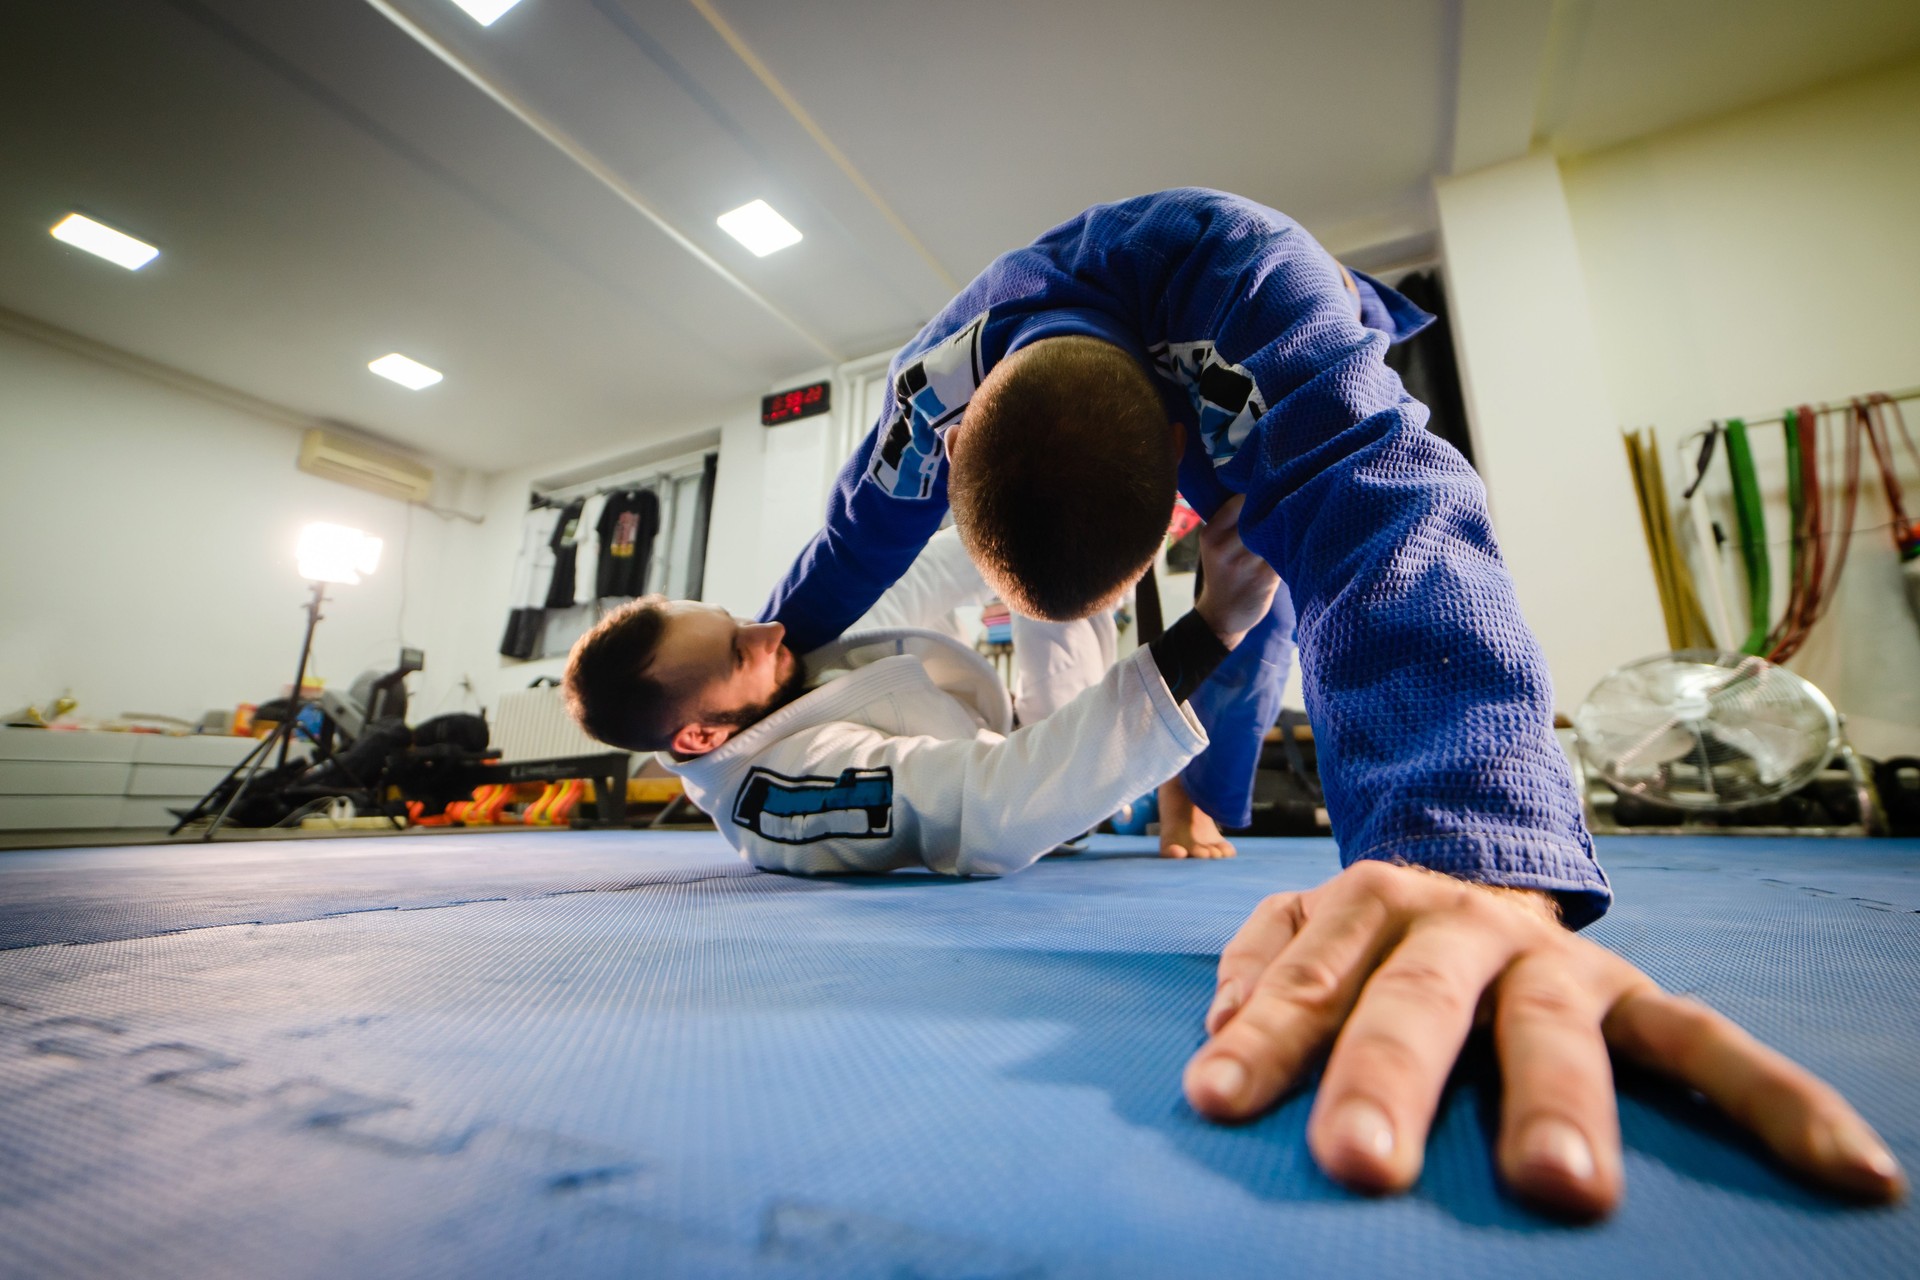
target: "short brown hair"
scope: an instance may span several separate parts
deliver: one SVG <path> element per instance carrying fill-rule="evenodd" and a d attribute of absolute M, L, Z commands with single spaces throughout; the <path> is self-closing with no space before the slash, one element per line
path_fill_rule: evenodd
<path fill-rule="evenodd" d="M 678 727 L 667 691 L 661 683 L 645 674 L 652 662 L 665 625 L 664 596 L 650 595 L 627 602 L 605 616 L 573 645 L 563 679 L 563 693 L 569 713 L 589 735 L 609 745 L 631 751 L 667 750 Z"/>
<path fill-rule="evenodd" d="M 957 527 L 971 556 L 1012 607 L 1031 616 L 1060 622 L 1085 617 L 1105 605 L 1152 560 L 1168 528 L 1177 484 L 1168 418 L 1151 378 L 1130 355 L 1108 342 L 1075 336 L 1042 340 L 1003 363 L 972 398 L 955 441 L 948 494 Z"/>

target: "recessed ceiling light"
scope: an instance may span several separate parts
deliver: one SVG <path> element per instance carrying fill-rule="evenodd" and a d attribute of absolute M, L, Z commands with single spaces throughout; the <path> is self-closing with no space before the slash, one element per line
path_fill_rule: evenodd
<path fill-rule="evenodd" d="M 763 200 L 756 200 L 719 216 L 717 224 L 760 258 L 799 242 L 803 238 L 800 232 Z"/>
<path fill-rule="evenodd" d="M 382 357 L 369 363 L 368 368 L 376 374 L 413 390 L 420 390 L 440 382 L 444 378 L 440 372 L 396 352 Z"/>
<path fill-rule="evenodd" d="M 148 244 L 74 212 L 50 229 L 55 238 L 115 263 L 129 270 L 138 270 L 158 255 L 159 250 Z"/>
<path fill-rule="evenodd" d="M 518 4 L 520 0 L 454 0 L 455 4 L 470 15 L 483 27 L 489 26 L 501 16 Z"/>

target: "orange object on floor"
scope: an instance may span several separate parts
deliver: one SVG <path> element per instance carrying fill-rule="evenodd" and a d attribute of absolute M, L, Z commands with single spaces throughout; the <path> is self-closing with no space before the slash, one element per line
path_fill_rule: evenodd
<path fill-rule="evenodd" d="M 509 785 L 494 785 L 476 788 L 473 801 L 468 808 L 463 820 L 468 825 L 482 825 L 495 824 L 503 821 L 502 812 L 514 796 L 514 788 Z"/>
<path fill-rule="evenodd" d="M 585 794 L 588 785 L 581 779 L 569 779 L 560 784 L 559 792 L 546 808 L 546 821 L 553 826 L 566 825 L 570 822 L 572 813 Z"/>
<path fill-rule="evenodd" d="M 409 823 L 415 826 L 445 826 L 453 824 L 454 816 L 451 812 L 454 806 L 450 805 L 439 814 L 426 815 L 424 802 L 418 801 L 407 801 L 406 806 Z"/>
<path fill-rule="evenodd" d="M 551 825 L 547 815 L 548 808 L 558 794 L 561 784 L 556 781 L 546 784 L 537 798 L 527 805 L 520 820 L 524 825 Z"/>

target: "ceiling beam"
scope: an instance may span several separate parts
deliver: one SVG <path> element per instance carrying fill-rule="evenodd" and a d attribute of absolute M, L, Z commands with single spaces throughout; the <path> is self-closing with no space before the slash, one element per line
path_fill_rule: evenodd
<path fill-rule="evenodd" d="M 304 430 L 318 427 L 360 429 L 317 417 L 140 355 L 0 306 L 0 332 L 8 332 L 155 382 L 161 385 L 264 420 Z M 367 432 L 388 448 L 397 448 L 417 457 L 417 451 Z"/>
<path fill-rule="evenodd" d="M 1535 135 L 1535 115 L 1547 63 L 1556 0 L 1460 0 L 1452 136 L 1444 172 L 1450 175 L 1466 173 L 1528 154 Z"/>
<path fill-rule="evenodd" d="M 706 252 L 651 205 L 636 189 L 590 150 L 500 84 L 492 80 L 386 0 L 366 0 L 369 5 L 417 43 L 561 153 L 642 216 L 682 250 L 795 333 L 832 362 L 842 362 L 846 356 Z"/>
<path fill-rule="evenodd" d="M 922 241 L 771 70 L 708 0 L 689 0 L 692 5 L 775 99 L 814 141 L 858 191 L 930 268 L 938 280 L 950 291 L 958 292 L 960 284 L 927 245 Z"/>

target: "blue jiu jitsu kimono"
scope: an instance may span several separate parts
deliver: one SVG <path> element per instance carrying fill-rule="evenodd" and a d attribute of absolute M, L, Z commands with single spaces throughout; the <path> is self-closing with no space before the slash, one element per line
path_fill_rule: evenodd
<path fill-rule="evenodd" d="M 894 402 L 842 470 L 825 521 L 760 615 L 786 624 L 791 646 L 803 652 L 832 640 L 905 572 L 947 511 L 944 435 L 988 370 L 1008 354 L 1045 337 L 1088 334 L 1124 348 L 1149 370 L 1187 435 L 1178 488 L 1203 516 L 1234 493 L 1245 493 L 1241 538 L 1278 570 L 1285 584 L 1274 611 L 1191 702 L 1214 744 L 1183 775 L 1196 801 L 1227 826 L 1246 823 L 1260 737 L 1273 720 L 1295 633 L 1328 809 L 1343 860 L 1394 858 L 1484 882 L 1556 891 L 1573 926 L 1599 916 L 1609 901 L 1567 765 L 1552 736 L 1549 677 L 1495 546 L 1480 481 L 1456 451 L 1425 429 L 1427 413 L 1381 359 L 1389 341 L 1413 333 L 1430 318 L 1385 286 L 1360 275 L 1360 319 L 1337 264 L 1303 229 L 1280 213 L 1226 193 L 1181 188 L 1093 208 L 992 263 L 893 359 Z"/>

